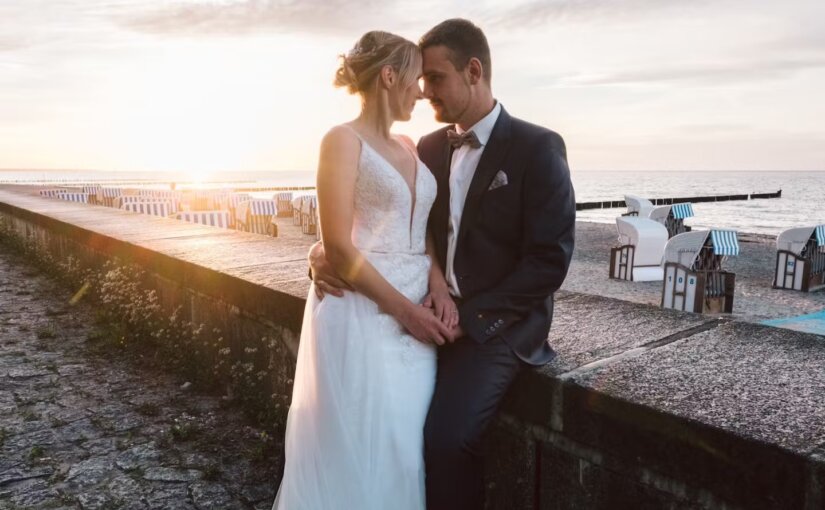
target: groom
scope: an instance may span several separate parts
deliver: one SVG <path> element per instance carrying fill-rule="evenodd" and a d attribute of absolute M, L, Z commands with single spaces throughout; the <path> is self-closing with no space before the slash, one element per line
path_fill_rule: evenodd
<path fill-rule="evenodd" d="M 425 428 L 427 510 L 480 510 L 483 506 L 482 466 L 480 460 L 481 439 L 511 383 L 523 368 L 547 364 L 555 355 L 547 341 L 553 313 L 553 294 L 564 281 L 574 248 L 575 202 L 562 138 L 553 132 L 510 116 L 492 95 L 490 51 L 484 32 L 467 20 L 451 19 L 438 24 L 419 40 L 423 55 L 424 95 L 433 106 L 437 120 L 451 125 L 423 137 L 418 144 L 419 156 L 435 176 L 439 189 L 428 220 L 438 259 L 459 309 L 460 321 L 449 342 L 439 348 L 437 381 Z M 326 282 L 322 250 L 314 250 L 310 258 L 319 288 L 336 293 Z"/>

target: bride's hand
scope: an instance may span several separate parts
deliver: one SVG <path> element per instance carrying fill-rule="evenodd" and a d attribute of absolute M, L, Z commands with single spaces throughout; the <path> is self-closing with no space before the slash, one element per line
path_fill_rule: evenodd
<path fill-rule="evenodd" d="M 431 344 L 444 345 L 447 340 L 451 338 L 451 333 L 447 326 L 433 314 L 432 310 L 424 306 L 414 305 L 410 305 L 398 318 L 399 321 L 411 335 L 421 342 Z"/>
<path fill-rule="evenodd" d="M 457 306 L 455 302 L 447 289 L 431 291 L 424 300 L 423 307 L 431 308 L 435 316 L 446 326 L 450 329 L 455 328 L 459 322 L 459 314 Z"/>

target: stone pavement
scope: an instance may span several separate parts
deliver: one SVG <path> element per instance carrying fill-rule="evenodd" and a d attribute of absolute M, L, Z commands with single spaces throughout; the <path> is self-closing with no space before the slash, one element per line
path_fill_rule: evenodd
<path fill-rule="evenodd" d="M 113 351 L 96 342 L 94 309 L 88 304 L 68 305 L 71 293 L 24 262 L 0 244 L 0 510 L 24 508 L 67 509 L 270 509 L 280 474 L 279 437 L 275 438 L 250 425 L 239 410 L 218 396 L 200 395 L 173 375 L 155 370 L 149 357 Z"/>

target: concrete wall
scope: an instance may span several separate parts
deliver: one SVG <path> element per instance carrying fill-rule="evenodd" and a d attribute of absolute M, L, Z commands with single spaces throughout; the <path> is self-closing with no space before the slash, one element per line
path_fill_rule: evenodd
<path fill-rule="evenodd" d="M 825 509 L 825 338 L 746 323 L 670 311 L 584 294 L 560 293 L 551 338 L 560 358 L 542 369 L 527 372 L 516 383 L 486 443 L 488 507 L 498 509 L 660 508 Z M 306 291 L 305 242 L 275 239 L 129 214 L 105 208 L 47 200 L 0 190 L 0 219 L 56 257 L 72 255 L 94 266 L 114 257 L 145 267 L 167 310 L 183 303 L 188 319 L 220 328 L 236 352 L 260 347 L 261 336 L 277 340 L 258 354 L 274 367 L 265 390 L 287 398 Z"/>

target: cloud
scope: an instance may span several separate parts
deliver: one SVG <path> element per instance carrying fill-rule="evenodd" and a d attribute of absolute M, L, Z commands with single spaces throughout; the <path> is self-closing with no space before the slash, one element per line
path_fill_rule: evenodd
<path fill-rule="evenodd" d="M 810 69 L 825 68 L 825 55 L 803 58 L 781 58 L 744 62 L 740 61 L 721 64 L 698 65 L 673 68 L 642 69 L 631 71 L 611 73 L 600 75 L 579 75 L 558 79 L 556 84 L 573 86 L 653 84 L 676 83 L 713 86 L 735 83 L 784 78 L 793 73 Z"/>
<path fill-rule="evenodd" d="M 359 3 L 356 10 L 351 1 L 342 0 L 247 0 L 245 1 L 201 3 L 181 3 L 159 7 L 146 6 L 138 9 L 131 9 L 113 16 L 116 23 L 135 31 L 154 34 L 179 35 L 195 34 L 222 35 L 241 35 L 268 32 L 350 33 L 369 24 L 388 24 L 385 18 L 391 11 L 388 3 L 377 0 L 365 0 Z"/>
<path fill-rule="evenodd" d="M 654 13 L 673 8 L 686 9 L 695 9 L 706 3 L 706 0 L 698 0 L 691 2 L 685 2 L 681 0 L 531 0 L 525 3 L 489 13 L 488 20 L 491 25 L 500 28 L 530 28 L 543 25 L 550 21 L 578 20 L 583 21 L 598 20 L 615 21 L 617 17 L 628 17 Z"/>

